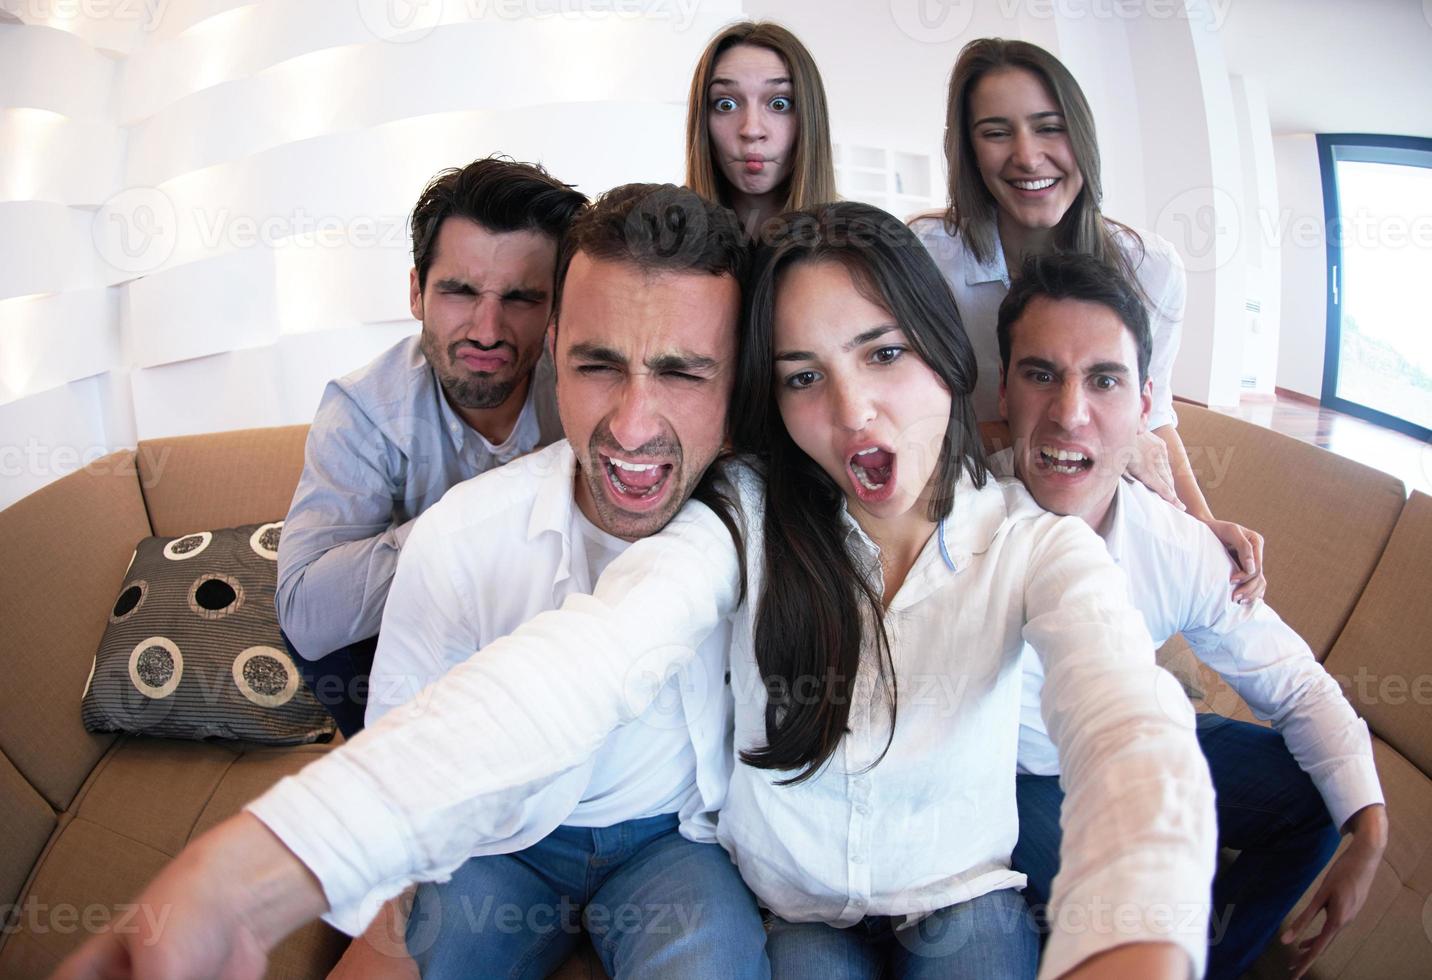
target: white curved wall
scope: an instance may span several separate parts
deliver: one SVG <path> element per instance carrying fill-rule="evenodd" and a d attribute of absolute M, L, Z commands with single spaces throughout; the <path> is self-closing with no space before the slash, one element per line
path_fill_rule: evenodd
<path fill-rule="evenodd" d="M 308 421 L 326 380 L 357 367 L 416 327 L 407 308 L 408 214 L 420 189 L 435 172 L 496 151 L 538 162 L 589 194 L 632 180 L 681 180 L 685 93 L 691 67 L 710 34 L 742 13 L 736 0 L 652 0 L 634 5 L 530 0 L 419 0 L 404 7 L 381 0 L 94 0 L 78 3 L 19 2 L 19 22 L 0 26 L 0 507 L 114 448 L 156 436 Z M 413 12 L 411 24 L 388 24 L 389 10 Z"/>

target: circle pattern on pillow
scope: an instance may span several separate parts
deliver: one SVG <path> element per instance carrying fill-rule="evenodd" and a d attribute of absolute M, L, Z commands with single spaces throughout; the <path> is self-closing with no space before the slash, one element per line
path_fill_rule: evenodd
<path fill-rule="evenodd" d="M 142 641 L 134 647 L 129 659 L 129 675 L 136 689 L 147 697 L 157 700 L 167 697 L 173 693 L 179 684 L 184 672 L 184 659 L 178 647 L 172 640 L 162 636 L 152 636 Z"/>
<path fill-rule="evenodd" d="M 298 689 L 300 678 L 297 670 L 286 653 L 268 646 L 256 646 L 243 651 L 234 662 L 232 670 L 233 681 L 241 693 L 252 702 L 263 707 L 278 707 L 287 703 Z"/>
<path fill-rule="evenodd" d="M 257 555 L 276 562 L 278 555 L 278 546 L 284 521 L 262 525 L 257 528 L 249 540 L 250 546 Z"/>
<path fill-rule="evenodd" d="M 212 532 L 206 531 L 188 535 L 174 539 L 164 546 L 163 553 L 166 558 L 177 561 L 190 559 L 202 553 L 207 549 L 213 538 Z"/>
<path fill-rule="evenodd" d="M 187 598 L 189 607 L 196 615 L 208 620 L 221 619 L 239 610 L 243 605 L 245 594 L 243 586 L 235 577 L 219 573 L 206 573 L 195 580 L 189 590 Z"/>
<path fill-rule="evenodd" d="M 278 551 L 283 521 L 143 539 L 117 587 L 114 604 L 83 697 L 83 721 L 91 732 L 127 731 L 154 737 L 197 739 L 222 738 L 277 745 L 298 744 L 329 738 L 336 726 L 305 684 L 279 632 L 275 603 Z"/>
<path fill-rule="evenodd" d="M 148 582 L 141 579 L 128 584 L 120 594 L 113 607 L 109 619 L 112 624 L 122 622 L 134 615 L 142 604 L 148 590 Z"/>

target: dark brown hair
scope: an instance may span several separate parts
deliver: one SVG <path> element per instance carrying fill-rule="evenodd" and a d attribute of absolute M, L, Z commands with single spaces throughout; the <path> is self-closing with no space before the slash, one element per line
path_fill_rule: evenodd
<path fill-rule="evenodd" d="M 427 272 L 434 260 L 440 227 L 448 217 L 466 217 L 492 232 L 537 231 L 560 242 L 570 222 L 588 204 L 585 196 L 551 176 L 539 165 L 516 162 L 507 157 L 493 156 L 474 161 L 463 168 L 450 168 L 435 175 L 422 192 L 410 219 L 414 261 L 420 289 L 424 288 Z"/>
<path fill-rule="evenodd" d="M 986 481 L 986 466 L 970 396 L 976 381 L 976 360 L 948 285 L 927 251 L 900 219 L 868 205 L 842 201 L 783 216 L 768 246 L 757 251 L 747 291 L 744 335 L 736 388 L 741 407 L 733 417 L 736 448 L 760 456 L 766 471 L 764 584 L 757 611 L 754 641 L 756 661 L 767 690 L 766 747 L 742 752 L 742 761 L 759 768 L 797 771 L 787 782 L 799 782 L 813 775 L 829 758 L 847 730 L 851 694 L 860 664 L 864 637 L 870 635 L 889 683 L 892 739 L 896 712 L 896 681 L 883 624 L 883 601 L 847 548 L 841 487 L 793 442 L 778 413 L 773 377 L 775 300 L 784 273 L 799 263 L 840 262 L 864 297 L 888 311 L 919 356 L 951 392 L 951 409 L 927 513 L 933 522 L 948 516 L 962 469 L 978 488 Z"/>
<path fill-rule="evenodd" d="M 1152 341 L 1147 308 L 1139 295 L 1122 273 L 1089 255 L 1070 254 L 1027 256 L 999 308 L 997 323 L 997 336 L 1003 372 L 1008 373 L 1012 346 L 1012 330 L 1031 301 L 1040 297 L 1056 300 L 1071 299 L 1100 304 L 1114 312 L 1133 336 L 1137 353 L 1137 368 L 1140 387 L 1147 381 L 1152 348 Z"/>

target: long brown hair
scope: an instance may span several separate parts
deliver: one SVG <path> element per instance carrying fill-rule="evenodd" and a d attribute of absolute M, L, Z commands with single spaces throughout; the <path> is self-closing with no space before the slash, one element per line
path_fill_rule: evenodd
<path fill-rule="evenodd" d="M 708 91 L 717 61 L 726 50 L 742 43 L 769 49 L 782 58 L 790 74 L 794 104 L 799 120 L 795 151 L 790 175 L 786 183 L 786 200 L 780 210 L 804 208 L 836 199 L 836 190 L 826 98 L 821 76 L 809 51 L 789 30 L 772 22 L 744 22 L 729 25 L 712 37 L 695 68 L 688 97 L 686 171 L 686 186 L 708 199 L 731 206 L 729 183 L 714 165 L 708 124 L 710 109 Z"/>
<path fill-rule="evenodd" d="M 896 216 L 858 202 L 836 202 L 781 216 L 770 242 L 758 251 L 747 284 L 742 344 L 731 420 L 737 450 L 754 454 L 765 468 L 764 569 L 753 638 L 755 657 L 767 694 L 765 720 L 767 745 L 740 753 L 743 762 L 754 767 L 793 772 L 783 783 L 797 783 L 811 777 L 835 752 L 847 729 L 853 692 L 862 657 L 874 656 L 889 688 L 890 735 L 893 740 L 898 688 L 883 621 L 883 601 L 847 547 L 842 488 L 794 443 L 780 416 L 773 385 L 775 300 L 783 274 L 794 265 L 811 262 L 841 262 L 864 297 L 888 310 L 917 354 L 951 392 L 950 413 L 926 514 L 934 522 L 949 515 L 962 471 L 978 488 L 986 483 L 986 464 L 970 397 L 976 383 L 977 363 L 946 280 L 925 248 Z"/>
<path fill-rule="evenodd" d="M 1028 42 L 987 37 L 969 42 L 961 51 L 950 77 L 944 149 L 949 174 L 948 203 L 944 218 L 947 233 L 958 234 L 979 262 L 988 262 L 995 254 L 997 204 L 980 176 L 969 126 L 969 101 L 975 85 L 990 72 L 1014 68 L 1029 71 L 1041 80 L 1063 114 L 1074 158 L 1083 178 L 1083 187 L 1053 232 L 1055 251 L 1089 254 L 1122 271 L 1133 283 L 1138 262 L 1131 262 L 1113 237 L 1116 229 L 1133 236 L 1142 262 L 1143 242 L 1134 230 L 1101 215 L 1102 195 L 1101 165 L 1093 114 L 1081 88 L 1067 68 L 1047 50 Z"/>

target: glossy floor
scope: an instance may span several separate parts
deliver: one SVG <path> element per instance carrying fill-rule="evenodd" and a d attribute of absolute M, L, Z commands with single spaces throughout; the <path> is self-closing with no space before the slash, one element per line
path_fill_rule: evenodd
<path fill-rule="evenodd" d="M 1432 446 L 1409 436 L 1315 405 L 1284 397 L 1270 398 L 1245 396 L 1238 408 L 1217 410 L 1263 426 L 1389 473 L 1402 479 L 1408 489 L 1432 494 Z"/>

